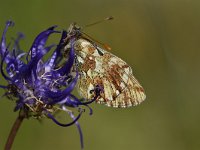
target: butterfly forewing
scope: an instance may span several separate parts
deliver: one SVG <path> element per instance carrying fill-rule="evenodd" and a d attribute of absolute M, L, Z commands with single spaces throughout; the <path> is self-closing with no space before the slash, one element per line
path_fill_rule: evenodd
<path fill-rule="evenodd" d="M 96 86 L 100 86 L 102 89 L 100 96 L 96 100 L 97 103 L 104 104 L 108 106 L 117 107 L 124 107 L 124 108 L 137 105 L 138 104 L 145 100 L 146 96 L 145 95 L 144 90 L 137 80 L 135 78 L 132 73 L 132 69 L 123 60 L 112 54 L 91 43 L 89 40 L 80 38 L 80 39 L 76 40 L 74 46 L 76 55 L 76 59 L 78 66 L 80 75 L 78 83 L 78 88 L 81 96 L 82 96 L 86 99 L 90 100 L 90 99 L 94 98 L 94 90 Z"/>

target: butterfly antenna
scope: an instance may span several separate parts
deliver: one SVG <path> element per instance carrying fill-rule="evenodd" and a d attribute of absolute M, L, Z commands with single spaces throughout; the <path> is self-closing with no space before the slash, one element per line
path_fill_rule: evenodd
<path fill-rule="evenodd" d="M 87 34 L 83 32 L 81 33 L 87 38 L 88 38 L 98 44 L 102 46 L 107 50 L 111 50 L 111 48 L 108 44 L 100 42 L 101 41 L 96 40 Z"/>
<path fill-rule="evenodd" d="M 82 32 L 86 37 L 95 42 L 102 46 L 107 50 L 111 50 L 111 47 L 109 45 L 96 40 L 87 34 L 83 32 Z M 88 27 L 101 23 L 105 21 L 109 21 L 115 19 L 111 16 L 110 16 L 108 17 L 107 17 L 102 20 L 97 21 L 93 23 L 86 25 L 81 29 L 83 29 L 87 27 Z"/>
<path fill-rule="evenodd" d="M 93 23 L 85 25 L 83 28 L 88 27 L 101 23 L 105 21 L 113 20 L 114 18 L 112 16 L 108 16 L 110 17 L 107 17 L 102 20 L 97 21 Z"/>

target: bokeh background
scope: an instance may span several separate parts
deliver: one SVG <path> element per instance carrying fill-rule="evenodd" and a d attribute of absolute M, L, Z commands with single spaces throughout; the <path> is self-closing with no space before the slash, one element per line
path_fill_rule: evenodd
<path fill-rule="evenodd" d="M 75 21 L 81 26 L 88 24 L 111 15 L 115 18 L 113 21 L 100 24 L 84 29 L 85 32 L 94 38 L 102 42 L 107 43 L 112 47 L 112 53 L 120 57 L 128 63 L 133 69 L 134 74 L 144 87 L 147 95 L 146 101 L 137 107 L 126 109 L 118 109 L 110 108 L 92 103 L 94 114 L 90 117 L 86 111 L 79 121 L 83 130 L 84 138 L 85 150 L 200 150 L 200 106 L 200 65 L 200 0 L 83 0 L 59 0 L 55 1 L 47 0 L 34 0 L 30 1 L 24 0 L 0 0 L 0 32 L 2 33 L 6 20 L 11 19 L 16 23 L 15 27 L 9 30 L 8 37 L 14 36 L 19 31 L 25 32 L 26 37 L 22 42 L 22 49 L 29 50 L 32 42 L 37 34 L 52 25 L 58 24 L 61 29 L 66 29 L 70 23 Z M 80 146 L 79 135 L 75 126 L 64 128 L 56 125 L 50 120 L 46 119 L 41 123 L 33 119 L 25 120 L 19 131 L 13 146 L 13 150 L 46 150 L 80 150 Z M 2 150 L 11 127 L 18 114 L 13 112 L 14 103 L 4 98 L 0 100 L 0 148 Z M 3 85 L 2 77 L 0 81 Z"/>

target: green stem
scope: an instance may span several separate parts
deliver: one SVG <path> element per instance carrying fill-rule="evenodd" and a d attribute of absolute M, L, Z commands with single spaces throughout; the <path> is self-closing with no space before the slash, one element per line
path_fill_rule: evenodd
<path fill-rule="evenodd" d="M 13 125 L 9 135 L 4 149 L 7 150 L 11 150 L 12 145 L 16 136 L 17 132 L 19 129 L 23 121 L 26 116 L 25 112 L 23 110 L 21 111 L 20 111 L 18 116 Z"/>

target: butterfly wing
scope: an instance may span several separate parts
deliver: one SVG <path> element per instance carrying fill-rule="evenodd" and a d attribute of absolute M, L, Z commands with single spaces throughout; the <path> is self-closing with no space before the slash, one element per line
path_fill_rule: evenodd
<path fill-rule="evenodd" d="M 95 46 L 90 42 L 85 39 L 80 39 L 75 42 L 76 60 L 78 65 L 80 76 L 78 83 L 79 92 L 81 96 L 87 99 L 91 99 L 95 96 L 94 94 L 94 90 L 96 86 L 100 86 L 102 88 L 102 92 L 96 101 L 97 103 L 104 104 L 108 106 L 117 107 L 124 107 L 124 108 L 137 105 L 138 104 L 145 100 L 146 96 L 145 95 L 144 90 L 137 80 L 135 78 L 132 73 L 132 69 L 128 66 L 126 62 L 114 55 L 100 48 Z"/>

